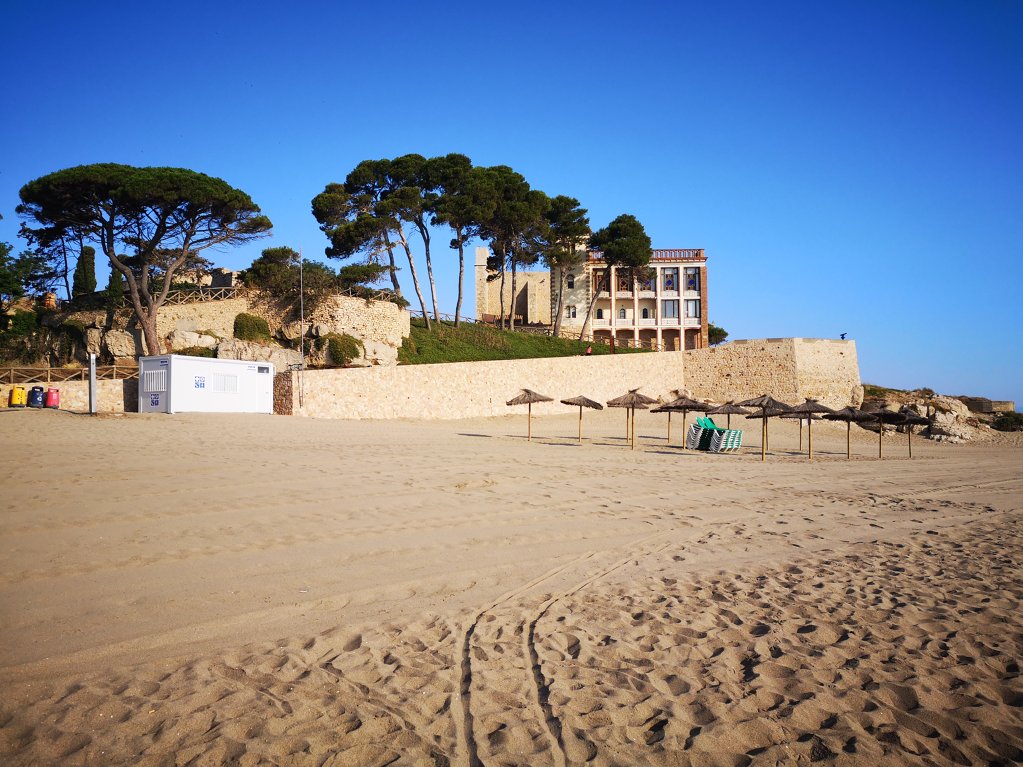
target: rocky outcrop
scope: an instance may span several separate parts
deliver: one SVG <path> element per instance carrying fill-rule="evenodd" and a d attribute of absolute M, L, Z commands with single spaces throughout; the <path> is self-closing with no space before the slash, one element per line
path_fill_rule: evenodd
<path fill-rule="evenodd" d="M 216 348 L 216 357 L 222 359 L 248 360 L 255 361 L 266 361 L 272 363 L 278 371 L 286 371 L 289 365 L 297 365 L 302 363 L 302 356 L 298 351 L 233 339 L 229 339 L 220 342 Z"/>
<path fill-rule="evenodd" d="M 116 359 L 134 358 L 143 352 L 140 338 L 127 331 L 121 330 L 109 330 L 103 336 L 103 345 L 109 355 Z"/>
<path fill-rule="evenodd" d="M 213 336 L 185 330 L 174 330 L 167 338 L 167 350 L 171 351 L 195 347 L 214 349 L 220 343 L 220 339 Z"/>

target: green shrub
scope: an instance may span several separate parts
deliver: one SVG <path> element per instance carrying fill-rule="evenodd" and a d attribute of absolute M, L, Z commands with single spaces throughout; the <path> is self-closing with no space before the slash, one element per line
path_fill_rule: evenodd
<path fill-rule="evenodd" d="M 322 337 L 326 344 L 330 360 L 335 364 L 348 365 L 364 352 L 364 346 L 361 340 L 349 335 L 332 333 Z"/>
<path fill-rule="evenodd" d="M 271 341 L 269 326 L 265 319 L 257 316 L 245 313 L 238 314 L 234 321 L 234 337 L 240 340 L 260 342 L 267 343 Z"/>
<path fill-rule="evenodd" d="M 85 324 L 77 320 L 67 320 L 60 324 L 61 331 L 66 335 L 82 343 L 85 343 L 86 331 Z"/>
<path fill-rule="evenodd" d="M 1023 431 L 1023 414 L 1014 412 L 1001 415 L 996 418 L 992 423 L 992 428 L 1002 431 Z"/>
<path fill-rule="evenodd" d="M 23 337 L 31 334 L 38 328 L 38 316 L 36 312 L 17 309 L 12 318 L 10 316 L 6 332 L 13 337 Z"/>
<path fill-rule="evenodd" d="M 173 353 L 176 354 L 195 357 L 215 358 L 215 350 L 207 347 L 194 346 L 192 347 L 188 347 L 174 351 Z"/>

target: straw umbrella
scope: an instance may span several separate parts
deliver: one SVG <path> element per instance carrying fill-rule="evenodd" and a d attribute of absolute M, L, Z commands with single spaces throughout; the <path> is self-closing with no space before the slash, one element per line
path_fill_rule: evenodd
<path fill-rule="evenodd" d="M 767 419 L 791 410 L 790 406 L 766 394 L 760 397 L 742 401 L 736 404 L 741 407 L 750 407 L 759 408 L 761 413 L 746 417 L 750 419 L 758 417 L 762 419 L 762 461 L 766 460 L 766 453 L 768 437 Z"/>
<path fill-rule="evenodd" d="M 635 420 L 634 413 L 635 409 L 646 409 L 651 404 L 656 404 L 658 400 L 638 393 L 638 388 L 631 390 L 626 394 L 608 401 L 607 404 L 610 407 L 621 407 L 627 409 L 627 430 L 626 439 L 630 439 L 629 425 L 631 420 L 631 447 L 635 450 Z"/>
<path fill-rule="evenodd" d="M 905 419 L 902 424 L 906 426 L 908 437 L 908 443 L 909 457 L 912 458 L 912 443 L 911 439 L 913 431 L 913 426 L 920 425 L 930 425 L 930 419 L 911 412 L 903 413 Z"/>
<path fill-rule="evenodd" d="M 529 389 L 521 389 L 522 393 L 506 403 L 509 406 L 515 406 L 523 404 L 527 404 L 528 408 L 527 413 L 527 440 L 531 442 L 531 407 L 533 403 L 540 402 L 550 402 L 554 399 L 538 393 Z"/>
<path fill-rule="evenodd" d="M 729 401 L 723 405 L 713 408 L 707 410 L 708 415 L 721 414 L 727 414 L 727 419 L 726 428 L 730 429 L 730 418 L 731 414 L 744 415 L 749 415 L 750 411 Z"/>
<path fill-rule="evenodd" d="M 810 461 L 812 461 L 812 423 L 814 414 L 825 414 L 834 412 L 832 409 L 820 404 L 817 400 L 813 399 L 807 398 L 805 402 L 790 409 L 792 413 L 802 414 L 810 417 L 808 419 L 808 456 Z M 801 423 L 800 421 L 800 451 L 801 449 Z"/>
<path fill-rule="evenodd" d="M 579 415 L 578 438 L 580 443 L 582 439 L 582 412 L 584 407 L 602 411 L 603 406 L 597 402 L 580 395 L 573 398 L 560 400 L 562 404 L 579 407 Z"/>
<path fill-rule="evenodd" d="M 680 396 L 674 400 L 651 411 L 659 413 L 664 412 L 668 412 L 668 442 L 670 445 L 670 421 L 672 412 L 682 412 L 683 416 L 683 434 L 685 434 L 686 426 L 686 419 L 688 411 L 701 412 L 707 411 L 711 406 L 685 396 Z"/>
<path fill-rule="evenodd" d="M 891 424 L 900 424 L 904 422 L 906 418 L 903 414 L 895 412 L 885 407 L 883 407 L 875 411 L 871 411 L 871 415 L 879 422 L 879 447 L 878 458 L 882 459 L 882 441 L 884 433 L 884 427 L 886 423 Z"/>
<path fill-rule="evenodd" d="M 876 420 L 873 414 L 851 407 L 846 408 L 824 415 L 824 419 L 836 421 L 845 421 L 847 424 L 847 459 L 851 459 L 851 423 L 856 422 L 861 423 Z"/>

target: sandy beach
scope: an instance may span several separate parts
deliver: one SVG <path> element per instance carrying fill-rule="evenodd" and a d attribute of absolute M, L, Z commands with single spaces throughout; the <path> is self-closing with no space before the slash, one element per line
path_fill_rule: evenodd
<path fill-rule="evenodd" d="M 761 463 L 759 422 L 740 421 L 747 446 L 736 456 L 683 451 L 677 417 L 669 447 L 664 416 L 639 413 L 636 451 L 625 448 L 623 410 L 587 413 L 580 445 L 574 415 L 533 418 L 533 443 L 527 443 L 525 415 L 467 421 L 338 421 L 243 415 L 103 416 L 0 410 L 0 763 L 7 765 L 729 765 L 1011 765 L 1023 761 L 1023 447 L 1017 434 L 974 445 L 935 444 L 916 438 L 908 460 L 905 435 L 888 436 L 879 462 L 876 435 L 853 427 L 853 461 L 845 460 L 845 425 L 814 424 L 814 462 L 799 453 L 797 424 L 772 420 L 769 459 Z"/>

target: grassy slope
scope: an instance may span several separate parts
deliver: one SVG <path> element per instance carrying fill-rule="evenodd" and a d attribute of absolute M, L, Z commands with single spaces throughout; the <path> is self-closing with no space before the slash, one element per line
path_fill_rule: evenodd
<path fill-rule="evenodd" d="M 584 354 L 588 343 L 575 340 L 507 331 L 479 324 L 465 323 L 456 328 L 450 323 L 434 323 L 432 331 L 427 331 L 422 321 L 413 319 L 411 327 L 411 334 L 403 343 L 398 356 L 400 364 L 425 364 L 474 361 L 574 356 Z M 611 353 L 609 347 L 602 344 L 592 344 L 594 355 Z M 645 351 L 619 348 L 618 353 Z"/>

